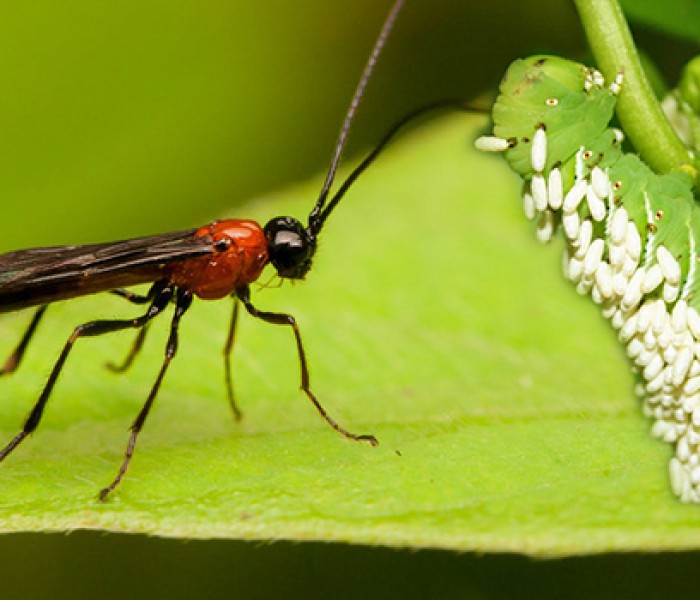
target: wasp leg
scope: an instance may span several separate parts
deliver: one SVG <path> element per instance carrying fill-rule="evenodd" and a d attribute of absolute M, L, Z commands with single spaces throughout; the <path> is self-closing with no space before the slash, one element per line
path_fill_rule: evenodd
<path fill-rule="evenodd" d="M 147 312 L 140 317 L 127 320 L 101 320 L 85 323 L 75 328 L 65 345 L 49 376 L 47 381 L 38 399 L 26 420 L 21 431 L 0 452 L 0 461 L 4 460 L 22 441 L 38 427 L 46 404 L 72 347 L 79 338 L 97 336 L 116 331 L 129 328 L 140 328 L 166 308 L 173 294 L 173 288 L 163 281 L 154 283 L 154 298 Z"/>
<path fill-rule="evenodd" d="M 169 365 L 176 353 L 178 344 L 178 328 L 181 317 L 191 305 L 193 296 L 188 290 L 178 290 L 174 315 L 172 320 L 170 333 L 165 352 L 165 357 L 159 373 L 146 401 L 130 428 L 131 432 L 123 461 L 115 478 L 108 486 L 101 490 L 99 496 L 100 500 L 105 501 L 110 493 L 115 489 L 123 478 L 129 466 L 135 447 L 138 436 L 145 422 Z"/>
<path fill-rule="evenodd" d="M 118 288 L 120 289 L 116 289 L 110 290 L 110 293 L 116 295 L 125 299 L 129 302 L 135 304 L 145 304 L 152 301 L 152 287 L 147 295 L 143 295 L 134 293 L 129 290 Z"/>
<path fill-rule="evenodd" d="M 0 376 L 13 373 L 18 367 L 23 357 L 27 347 L 32 338 L 41 319 L 46 311 L 47 305 L 43 305 L 36 310 L 30 323 L 19 343 L 11 354 L 9 355 L 0 371 Z"/>
<path fill-rule="evenodd" d="M 237 290 L 236 294 L 251 315 L 268 323 L 279 325 L 285 325 L 291 327 L 294 333 L 301 370 L 301 389 L 314 405 L 319 413 L 333 429 L 347 438 L 358 441 L 366 441 L 375 447 L 378 443 L 376 437 L 368 434 L 354 434 L 341 427 L 326 411 L 310 389 L 310 378 L 305 354 L 299 329 L 293 316 L 285 313 L 277 313 L 260 311 L 251 303 L 250 298 L 249 287 L 245 286 Z"/>
<path fill-rule="evenodd" d="M 238 318 L 239 306 L 238 299 L 234 296 L 234 302 L 232 315 L 228 334 L 223 353 L 224 355 L 225 379 L 227 394 L 230 406 L 236 421 L 242 420 L 242 413 L 237 404 L 235 398 L 232 381 L 232 371 L 231 358 Z"/>
<path fill-rule="evenodd" d="M 146 335 L 148 327 L 144 326 L 138 332 L 127 355 L 121 364 L 109 362 L 105 365 L 107 369 L 115 373 L 123 373 L 131 366 L 134 360 L 139 353 L 143 345 Z M 145 304 L 152 301 L 152 294 L 144 295 L 137 294 L 125 289 L 114 289 L 109 292 L 125 299 L 129 302 L 138 305 Z"/>
<path fill-rule="evenodd" d="M 137 355 L 138 355 L 143 346 L 144 341 L 148 330 L 148 325 L 144 325 L 138 332 L 127 355 L 121 364 L 109 362 L 105 363 L 105 367 L 113 373 L 122 373 L 129 369 Z"/>

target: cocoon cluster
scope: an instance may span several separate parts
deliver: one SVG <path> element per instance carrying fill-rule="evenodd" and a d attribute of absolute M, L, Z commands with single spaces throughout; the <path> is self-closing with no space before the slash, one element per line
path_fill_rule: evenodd
<path fill-rule="evenodd" d="M 646 414 L 654 420 L 651 434 L 675 445 L 677 455 L 669 461 L 672 490 L 684 502 L 700 502 L 700 281 L 698 266 L 700 243 L 700 210 L 694 202 L 690 178 L 681 172 L 662 176 L 654 173 L 636 156 L 622 151 L 623 133 L 608 126 L 622 81 L 620 76 L 607 88 L 599 72 L 557 57 L 535 57 L 515 62 L 506 74 L 493 113 L 495 135 L 479 138 L 475 144 L 480 150 L 504 153 L 511 167 L 523 177 L 523 206 L 526 216 L 536 223 L 537 238 L 546 243 L 561 229 L 566 245 L 563 261 L 564 273 L 580 294 L 590 296 L 618 333 L 640 382 L 636 388 Z M 573 137 L 562 142 L 568 122 Z M 597 120 L 586 118 L 597 111 Z"/>

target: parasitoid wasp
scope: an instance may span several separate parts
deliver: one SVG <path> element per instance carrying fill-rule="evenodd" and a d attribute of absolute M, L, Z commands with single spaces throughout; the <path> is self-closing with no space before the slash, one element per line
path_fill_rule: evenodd
<path fill-rule="evenodd" d="M 137 329 L 137 335 L 124 364 L 110 367 L 116 371 L 125 371 L 141 348 L 149 323 L 173 302 L 175 306 L 162 365 L 146 401 L 130 427 L 130 435 L 123 460 L 114 479 L 98 495 L 104 501 L 126 475 L 138 438 L 177 348 L 179 323 L 195 296 L 206 300 L 233 297 L 234 307 L 224 351 L 226 388 L 234 416 L 241 418 L 233 393 L 230 356 L 232 351 L 240 302 L 250 315 L 268 323 L 290 327 L 294 333 L 301 374 L 301 388 L 320 414 L 331 427 L 346 438 L 377 445 L 374 435 L 352 433 L 341 426 L 329 415 L 311 390 L 309 371 L 299 328 L 292 314 L 261 311 L 251 302 L 250 285 L 258 279 L 266 265 L 270 262 L 281 279 L 303 280 L 311 267 L 319 234 L 327 218 L 359 175 L 366 169 L 400 127 L 416 115 L 411 115 L 397 123 L 375 148 L 351 173 L 332 197 L 328 199 L 354 117 L 376 64 L 404 2 L 396 0 L 390 10 L 365 66 L 340 129 L 329 169 L 317 201 L 309 215 L 307 225 L 290 216 L 272 218 L 263 228 L 253 220 L 239 219 L 215 221 L 200 228 L 109 243 L 24 249 L 0 255 L 0 313 L 38 306 L 24 335 L 1 369 L 0 374 L 9 374 L 17 368 L 49 303 L 101 292 L 111 292 L 134 304 L 148 304 L 145 314 L 131 319 L 89 321 L 77 326 L 69 337 L 51 371 L 42 391 L 19 432 L 0 452 L 1 462 L 38 427 L 48 400 L 73 346 L 79 338 L 97 336 L 125 329 Z M 153 284 L 145 296 L 124 288 L 146 283 Z"/>

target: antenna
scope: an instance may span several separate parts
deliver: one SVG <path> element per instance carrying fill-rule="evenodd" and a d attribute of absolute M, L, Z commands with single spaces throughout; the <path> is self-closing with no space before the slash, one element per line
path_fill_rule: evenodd
<path fill-rule="evenodd" d="M 426 104 L 412 110 L 397 121 L 370 152 L 343 182 L 329 203 L 315 221 L 316 232 L 321 229 L 328 216 L 337 205 L 348 190 L 357 179 L 374 161 L 390 142 L 404 127 L 427 114 L 441 110 L 452 109 L 488 115 L 491 110 L 480 106 L 456 99 L 443 99 Z"/>
<path fill-rule="evenodd" d="M 320 217 L 336 174 L 347 140 L 350 128 L 354 119 L 368 83 L 374 70 L 380 55 L 392 30 L 399 13 L 404 5 L 405 0 L 396 0 L 393 5 L 384 23 L 363 71 L 342 124 L 336 144 L 335 149 L 327 175 L 316 204 L 309 215 L 308 228 L 313 236 L 318 233 L 327 213 L 323 218 Z"/>

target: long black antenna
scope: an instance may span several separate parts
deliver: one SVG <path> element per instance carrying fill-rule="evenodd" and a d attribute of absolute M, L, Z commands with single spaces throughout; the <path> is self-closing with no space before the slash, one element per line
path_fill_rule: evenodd
<path fill-rule="evenodd" d="M 426 104 L 412 110 L 396 122 L 362 161 L 345 179 L 321 214 L 315 220 L 316 232 L 321 229 L 328 216 L 356 180 L 374 161 L 389 143 L 405 126 L 430 113 L 442 110 L 452 109 L 489 115 L 490 109 L 456 99 L 443 99 Z"/>
<path fill-rule="evenodd" d="M 385 21 L 361 76 L 340 130 L 332 160 L 323 186 L 316 204 L 309 215 L 308 228 L 312 234 L 318 233 L 323 220 L 319 220 L 319 216 L 324 206 L 335 177 L 347 140 L 349 131 L 368 83 L 378 60 L 405 0 L 396 0 L 393 5 Z"/>

